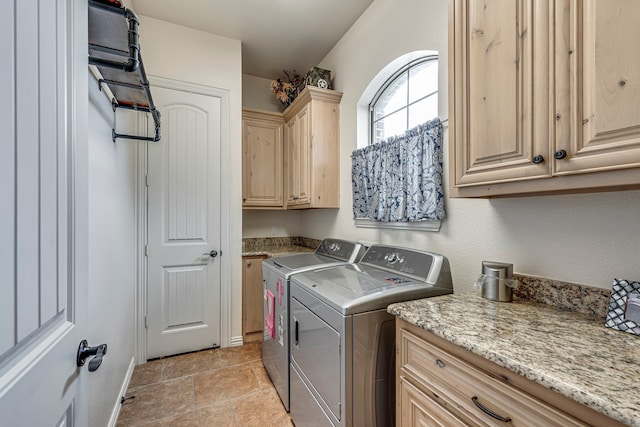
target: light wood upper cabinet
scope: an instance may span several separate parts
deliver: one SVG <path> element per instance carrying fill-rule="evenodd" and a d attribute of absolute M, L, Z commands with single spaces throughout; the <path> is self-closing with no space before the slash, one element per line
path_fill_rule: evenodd
<path fill-rule="evenodd" d="M 286 123 L 285 130 L 285 146 L 286 158 L 285 162 L 287 195 L 286 202 L 287 207 L 291 207 L 297 205 L 309 205 L 311 201 L 310 198 L 310 150 L 311 146 L 309 130 L 309 116 L 310 106 L 308 103 Z"/>
<path fill-rule="evenodd" d="M 640 50 L 629 49 L 629 44 L 640 37 L 640 2 L 621 0 L 451 0 L 449 68 L 450 100 L 450 193 L 452 197 L 482 197 L 556 192 L 593 191 L 640 187 L 640 95 Z"/>
<path fill-rule="evenodd" d="M 547 159 L 549 154 L 549 134 L 548 127 L 549 109 L 547 91 L 549 87 L 548 44 L 548 10 L 546 1 L 482 0 L 456 0 L 453 5 L 455 17 L 451 30 L 453 53 L 450 58 L 454 72 L 454 98 L 451 103 L 454 119 L 448 132 L 455 142 L 452 148 L 456 186 L 467 186 L 495 182 L 504 182 L 550 176 L 549 162 L 534 163 L 534 157 L 540 155 Z"/>
<path fill-rule="evenodd" d="M 243 208 L 276 208 L 283 209 L 284 205 L 283 156 L 283 148 L 284 144 L 283 135 L 284 121 L 281 114 L 255 110 L 243 109 Z"/>
<path fill-rule="evenodd" d="M 343 93 L 311 86 L 307 86 L 287 109 L 283 113 L 285 121 L 285 147 L 286 205 L 288 209 L 311 208 L 339 208 L 340 147 L 339 136 L 339 104 Z"/>
<path fill-rule="evenodd" d="M 622 169 L 640 166 L 640 49 L 633 46 L 640 38 L 640 2 L 624 0 L 593 0 L 575 1 L 563 0 L 556 3 L 557 27 L 556 49 L 557 123 L 556 134 L 557 148 L 567 151 L 567 158 L 556 162 L 556 174 L 570 174 L 604 170 Z"/>

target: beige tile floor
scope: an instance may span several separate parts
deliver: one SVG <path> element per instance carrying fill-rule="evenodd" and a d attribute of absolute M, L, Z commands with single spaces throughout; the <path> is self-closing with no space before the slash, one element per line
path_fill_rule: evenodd
<path fill-rule="evenodd" d="M 264 369 L 261 360 L 261 342 L 253 342 L 240 347 L 203 351 L 156 360 L 136 367 L 126 396 L 136 396 L 122 405 L 117 427 L 179 427 L 206 426 L 237 427 L 272 426 L 276 427 L 293 425 Z"/>

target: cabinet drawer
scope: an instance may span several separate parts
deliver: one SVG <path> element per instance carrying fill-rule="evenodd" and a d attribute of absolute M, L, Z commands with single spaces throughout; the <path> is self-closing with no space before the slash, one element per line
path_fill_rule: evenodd
<path fill-rule="evenodd" d="M 399 392 L 400 401 L 401 421 L 398 427 L 421 426 L 443 426 L 464 427 L 467 425 L 442 407 L 431 398 L 408 382 L 405 378 L 400 377 L 400 394 Z"/>
<path fill-rule="evenodd" d="M 434 346 L 402 328 L 399 337 L 400 353 L 400 375 L 405 375 L 420 388 L 430 391 L 450 404 L 448 408 L 457 416 L 468 424 L 481 426 L 490 425 L 505 425 L 505 421 L 500 421 L 497 417 L 509 418 L 511 426 L 530 426 L 534 425 L 555 426 L 583 426 L 587 425 L 535 398 L 476 368 L 462 360 Z"/>

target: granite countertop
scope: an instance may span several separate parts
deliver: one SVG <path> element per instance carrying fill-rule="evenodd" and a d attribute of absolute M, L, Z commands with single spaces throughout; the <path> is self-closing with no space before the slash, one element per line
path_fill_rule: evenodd
<path fill-rule="evenodd" d="M 393 304 L 388 307 L 388 312 L 512 371 L 623 423 L 640 427 L 640 337 L 604 327 L 604 319 L 551 306 L 527 301 L 503 303 L 486 300 L 475 294 L 457 294 Z"/>
<path fill-rule="evenodd" d="M 268 246 L 253 248 L 246 250 L 242 252 L 242 256 L 256 256 L 265 255 L 269 257 L 273 257 L 298 253 L 308 252 L 312 252 L 316 249 L 298 245 L 278 245 L 276 246 Z"/>

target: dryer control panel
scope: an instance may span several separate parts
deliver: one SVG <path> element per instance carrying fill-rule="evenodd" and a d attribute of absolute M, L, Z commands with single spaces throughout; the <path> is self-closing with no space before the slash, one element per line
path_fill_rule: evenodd
<path fill-rule="evenodd" d="M 408 277 L 418 281 L 447 287 L 451 285 L 449 266 L 447 259 L 442 255 L 430 252 L 406 248 L 383 245 L 372 245 L 364 255 L 360 263 Z"/>

